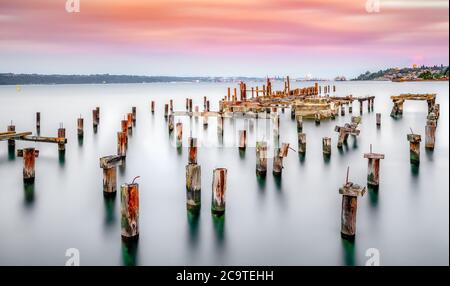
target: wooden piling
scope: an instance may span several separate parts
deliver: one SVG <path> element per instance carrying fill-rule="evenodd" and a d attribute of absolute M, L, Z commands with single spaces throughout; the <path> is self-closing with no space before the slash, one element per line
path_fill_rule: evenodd
<path fill-rule="evenodd" d="M 321 114 L 317 112 L 316 114 L 315 112 L 315 121 L 316 125 L 319 125 L 321 121 Z"/>
<path fill-rule="evenodd" d="M 121 185 L 121 233 L 122 239 L 126 240 L 133 239 L 137 239 L 139 235 L 139 185 L 134 182 L 130 184 L 125 184 Z"/>
<path fill-rule="evenodd" d="M 187 199 L 186 201 L 187 209 L 192 212 L 197 213 L 199 212 L 201 205 L 201 169 L 200 165 L 190 163 L 186 165 L 186 195 Z"/>
<path fill-rule="evenodd" d="M 99 124 L 100 118 L 100 107 L 96 107 L 95 111 L 96 109 L 96 119 L 98 124 Z"/>
<path fill-rule="evenodd" d="M 421 135 L 412 133 L 411 134 L 407 134 L 407 139 L 410 143 L 410 160 L 411 164 L 413 164 L 418 165 L 420 162 L 420 149 Z"/>
<path fill-rule="evenodd" d="M 239 149 L 241 150 L 245 150 L 246 148 L 246 140 L 247 142 L 246 130 L 239 130 Z"/>
<path fill-rule="evenodd" d="M 151 113 L 154 113 L 155 111 L 155 101 L 151 101 Z"/>
<path fill-rule="evenodd" d="M 381 126 L 381 113 L 376 113 L 376 126 L 379 127 Z"/>
<path fill-rule="evenodd" d="M 218 134 L 221 136 L 223 136 L 224 128 L 224 118 L 222 114 L 221 112 L 217 118 L 217 126 Z"/>
<path fill-rule="evenodd" d="M 126 157 L 126 148 L 127 138 L 127 134 L 126 130 L 125 132 L 121 131 L 123 132 L 117 132 L 117 155 L 124 157 Z"/>
<path fill-rule="evenodd" d="M 173 101 L 171 98 L 169 101 L 169 110 L 172 114 L 173 112 Z"/>
<path fill-rule="evenodd" d="M 345 116 L 345 107 L 343 103 L 341 106 L 341 116 Z"/>
<path fill-rule="evenodd" d="M 116 166 L 110 166 L 106 168 L 103 168 L 103 192 L 107 194 L 109 194 L 116 193 L 117 189 L 117 170 Z"/>
<path fill-rule="evenodd" d="M 41 116 L 40 112 L 36 112 L 36 127 L 39 131 L 40 128 L 41 118 Z"/>
<path fill-rule="evenodd" d="M 174 127 L 174 115 L 172 114 L 170 114 L 168 118 L 168 130 L 170 134 L 173 131 Z"/>
<path fill-rule="evenodd" d="M 225 196 L 227 184 L 227 168 L 217 168 L 213 170 L 212 196 L 211 210 L 213 214 L 218 215 L 223 215 L 225 211 Z"/>
<path fill-rule="evenodd" d="M 328 155 L 332 154 L 331 153 L 331 138 L 329 137 L 323 137 L 322 140 L 322 144 L 323 154 Z"/>
<path fill-rule="evenodd" d="M 180 122 L 176 123 L 176 144 L 177 148 L 183 147 L 182 146 L 182 124 L 183 123 Z"/>
<path fill-rule="evenodd" d="M 93 111 L 92 109 L 93 121 L 93 126 L 95 131 L 96 129 L 97 128 L 99 123 L 98 120 L 97 112 L 98 112 L 95 108 Z"/>
<path fill-rule="evenodd" d="M 164 117 L 167 118 L 168 117 L 169 109 L 169 105 L 167 104 L 165 104 L 164 111 Z"/>
<path fill-rule="evenodd" d="M 203 126 L 206 127 L 208 126 L 208 116 L 206 113 L 203 117 Z"/>
<path fill-rule="evenodd" d="M 430 150 L 434 150 L 435 144 L 436 123 L 436 121 L 432 120 L 428 120 L 427 123 L 427 125 L 425 127 L 425 148 L 429 149 Z"/>
<path fill-rule="evenodd" d="M 83 117 L 82 119 L 81 117 L 77 119 L 77 131 L 78 137 L 83 137 L 84 133 L 84 122 Z"/>
<path fill-rule="evenodd" d="M 264 176 L 266 175 L 267 169 L 267 143 L 263 141 L 258 141 L 260 142 L 256 142 L 256 171 L 257 175 Z"/>
<path fill-rule="evenodd" d="M 12 121 L 11 124 L 7 126 L 7 132 L 15 132 L 15 125 L 12 124 Z M 13 139 L 8 139 L 8 146 L 15 146 L 15 140 Z"/>
<path fill-rule="evenodd" d="M 365 195 L 366 188 L 358 185 L 348 181 L 348 168 L 347 171 L 347 179 L 345 184 L 339 189 L 339 193 L 343 195 L 342 198 L 341 223 L 341 235 L 343 238 L 353 240 L 355 236 L 356 232 L 356 224 L 357 202 L 357 197 Z"/>
<path fill-rule="evenodd" d="M 35 161 L 36 157 L 37 157 L 35 148 L 26 148 L 24 149 L 23 150 L 23 178 L 24 182 L 29 183 L 33 183 L 35 179 Z"/>
<path fill-rule="evenodd" d="M 301 133 L 303 129 L 303 119 L 301 115 L 296 115 L 297 131 L 297 133 Z"/>
<path fill-rule="evenodd" d="M 353 103 L 351 102 L 348 107 L 348 110 L 349 114 L 352 114 Z"/>
<path fill-rule="evenodd" d="M 298 152 L 303 154 L 306 153 L 306 133 L 298 133 Z"/>
<path fill-rule="evenodd" d="M 370 153 L 365 153 L 363 157 L 368 159 L 368 166 L 367 183 L 368 185 L 376 187 L 379 185 L 379 178 L 380 164 L 380 160 L 385 158 L 385 154 L 373 153 L 372 150 L 372 145 L 370 145 Z"/>
<path fill-rule="evenodd" d="M 277 176 L 281 176 L 283 167 L 283 156 L 281 156 L 281 148 L 276 148 L 274 149 L 273 168 L 273 175 Z"/>
<path fill-rule="evenodd" d="M 128 120 L 121 120 L 121 130 L 125 135 L 125 143 L 127 146 L 128 140 Z"/>
<path fill-rule="evenodd" d="M 133 123 L 133 114 L 131 113 L 127 113 L 127 122 L 128 120 L 127 125 L 128 129 L 132 129 Z"/>
<path fill-rule="evenodd" d="M 58 133 L 58 138 L 65 138 L 65 128 L 62 127 L 62 124 L 61 126 L 58 130 L 57 135 Z M 61 143 L 58 143 L 58 150 L 61 151 L 65 151 L 65 144 Z"/>
<path fill-rule="evenodd" d="M 188 161 L 189 164 L 197 164 L 197 139 L 192 137 L 189 137 L 188 140 Z"/>
<path fill-rule="evenodd" d="M 136 121 L 136 108 L 134 105 L 132 108 L 132 120 L 134 124 Z"/>

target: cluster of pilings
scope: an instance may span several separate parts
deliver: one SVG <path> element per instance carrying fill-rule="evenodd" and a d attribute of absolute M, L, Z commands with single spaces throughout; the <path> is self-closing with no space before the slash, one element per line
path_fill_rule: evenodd
<path fill-rule="evenodd" d="M 360 133 L 360 129 L 359 131 L 358 127 L 361 121 L 361 117 L 357 116 L 352 116 L 351 121 L 350 123 L 347 123 L 343 126 L 335 126 L 335 131 L 339 133 L 338 137 L 337 146 L 338 148 L 342 148 L 344 144 L 346 144 L 349 135 L 355 136 L 355 137 L 359 135 Z"/>

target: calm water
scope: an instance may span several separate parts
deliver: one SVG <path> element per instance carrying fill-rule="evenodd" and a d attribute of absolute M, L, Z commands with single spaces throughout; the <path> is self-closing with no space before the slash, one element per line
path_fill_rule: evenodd
<path fill-rule="evenodd" d="M 337 82 L 337 95 L 376 96 L 374 112 L 367 113 L 365 104 L 360 136 L 355 141 L 352 137 L 341 153 L 336 147 L 337 135 L 333 126 L 350 121 L 350 114 L 315 126 L 314 122 L 304 122 L 304 129 L 307 134 L 307 155 L 302 159 L 292 150 L 285 160 L 282 180 L 275 180 L 272 174 L 272 159 L 268 163 L 268 173 L 265 181 L 258 181 L 255 174 L 255 148 L 249 147 L 243 156 L 233 144 L 237 130 L 249 126 L 249 145 L 254 146 L 255 139 L 270 138 L 257 130 L 265 129 L 264 120 L 251 124 L 242 119 L 226 120 L 224 142 L 219 142 L 216 130 L 216 120 L 211 118 L 207 129 L 203 128 L 202 120 L 184 118 L 184 147 L 190 132 L 205 146 L 198 149 L 198 160 L 202 168 L 202 208 L 199 218 L 188 216 L 185 205 L 185 166 L 187 162 L 187 148 L 178 152 L 169 136 L 163 114 L 163 104 L 174 98 L 175 110 L 184 110 L 185 98 L 192 97 L 195 105 L 203 106 L 203 95 L 211 99 L 211 110 L 217 110 L 218 99 L 226 94 L 227 84 L 156 84 L 23 86 L 19 93 L 14 86 L 0 86 L 0 126 L 3 131 L 12 119 L 18 131 L 35 131 L 35 111 L 41 111 L 41 136 L 56 136 L 60 121 L 65 125 L 68 141 L 65 159 L 59 158 L 56 144 L 17 141 L 16 148 L 35 146 L 41 151 L 36 164 L 36 181 L 34 187 L 25 187 L 22 181 L 22 159 L 9 155 L 6 141 L 0 142 L 0 265 L 64 265 L 66 248 L 79 248 L 81 265 L 248 265 L 365 265 L 367 248 L 378 248 L 382 265 L 449 265 L 449 82 L 424 83 Z M 99 157 L 116 153 L 116 133 L 120 127 L 120 120 L 137 105 L 137 124 L 130 139 L 125 170 L 118 170 L 118 185 L 140 175 L 140 239 L 136 245 L 123 245 L 120 235 L 120 196 L 106 201 L 102 193 L 102 171 L 99 167 Z M 361 185 L 366 185 L 367 160 L 362 157 L 372 143 L 375 152 L 385 153 L 386 157 L 381 163 L 381 184 L 378 192 L 370 191 L 358 199 L 357 234 L 354 244 L 340 238 L 341 197 L 337 192 L 345 179 L 346 167 L 350 165 L 350 180 Z M 414 170 L 409 163 L 409 143 L 405 139 L 410 127 L 424 137 L 427 108 L 425 102 L 406 102 L 403 119 L 395 120 L 389 117 L 392 104 L 388 96 L 403 93 L 437 93 L 437 102 L 442 105 L 434 152 L 426 152 L 422 141 L 420 167 Z M 228 181 L 226 214 L 223 219 L 212 218 L 210 211 L 212 171 L 215 167 L 228 167 Z M 297 150 L 296 126 L 287 109 L 281 116 L 280 141 L 290 143 Z M 328 163 L 322 157 L 321 140 L 324 136 L 332 137 L 332 154 Z M 76 119 L 81 114 L 85 119 L 85 135 L 82 143 L 76 139 Z M 101 106 L 101 117 L 98 132 L 93 133 L 91 109 Z M 382 112 L 382 127 L 377 130 L 375 123 L 375 112 Z M 149 108 L 150 100 L 156 100 L 156 113 L 152 115 Z M 360 114 L 357 101 L 353 107 L 354 115 Z"/>

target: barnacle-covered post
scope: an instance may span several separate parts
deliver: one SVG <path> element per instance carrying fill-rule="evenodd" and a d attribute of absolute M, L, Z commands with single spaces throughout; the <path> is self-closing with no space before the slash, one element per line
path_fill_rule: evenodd
<path fill-rule="evenodd" d="M 183 123 L 180 122 L 176 123 L 176 144 L 177 148 L 183 147 L 182 146 L 182 124 Z"/>
<path fill-rule="evenodd" d="M 18 149 L 17 152 L 17 156 L 19 157 L 23 157 L 23 179 L 25 183 L 33 183 L 35 179 L 35 160 L 37 156 L 38 158 L 39 152 L 40 151 L 33 148 L 26 148 L 22 149 Z"/>
<path fill-rule="evenodd" d="M 328 155 L 332 154 L 331 153 L 331 138 L 329 137 L 323 137 L 322 140 L 323 154 Z"/>
<path fill-rule="evenodd" d="M 215 168 L 213 171 L 212 194 L 212 199 L 211 210 L 213 214 L 218 215 L 223 215 L 225 211 L 225 196 L 227 184 L 227 168 Z"/>
<path fill-rule="evenodd" d="M 130 240 L 137 239 L 139 235 L 139 185 L 134 182 L 138 177 L 136 177 L 131 184 L 125 184 L 121 185 L 121 233 L 122 239 L 126 240 Z"/>
<path fill-rule="evenodd" d="M 267 143 L 263 141 L 258 141 L 260 142 L 256 142 L 256 174 L 260 176 L 264 176 L 266 175 L 267 167 Z"/>
<path fill-rule="evenodd" d="M 244 150 L 246 149 L 247 138 L 246 134 L 246 130 L 239 130 L 239 149 L 243 151 Z"/>
<path fill-rule="evenodd" d="M 378 187 L 379 185 L 379 178 L 380 164 L 380 160 L 385 158 L 385 154 L 373 153 L 372 150 L 372 146 L 370 143 L 370 153 L 365 153 L 363 157 L 368 159 L 368 166 L 367 183 L 369 186 Z"/>
<path fill-rule="evenodd" d="M 420 149 L 421 135 L 417 134 L 414 134 L 411 129 L 411 134 L 407 134 L 407 139 L 410 143 L 410 160 L 411 164 L 413 164 L 418 165 L 420 162 Z"/>
<path fill-rule="evenodd" d="M 366 190 L 366 188 L 353 183 L 348 181 L 348 176 L 349 168 L 347 168 L 347 178 L 345 184 L 339 189 L 339 193 L 342 194 L 342 199 L 341 222 L 341 236 L 346 239 L 354 239 L 356 232 L 356 225 L 357 203 L 357 196 L 363 196 Z"/>

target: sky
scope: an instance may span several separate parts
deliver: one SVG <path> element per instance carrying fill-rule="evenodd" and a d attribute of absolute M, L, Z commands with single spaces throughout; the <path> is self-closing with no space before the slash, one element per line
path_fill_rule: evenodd
<path fill-rule="evenodd" d="M 338 75 L 354 77 L 366 71 L 377 71 L 385 68 L 418 65 L 449 65 L 449 0 L 443 0 L 91 0 L 0 0 L 0 72 L 56 74 L 94 74 L 98 73 L 148 75 L 199 76 L 282 76 L 302 77 L 308 75 L 321 78 L 332 78 Z M 69 13 L 66 8 L 67 2 L 79 1 L 79 12 Z"/>

